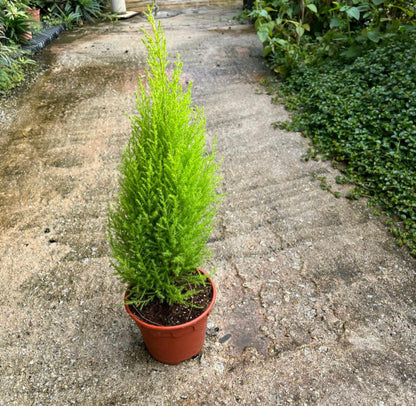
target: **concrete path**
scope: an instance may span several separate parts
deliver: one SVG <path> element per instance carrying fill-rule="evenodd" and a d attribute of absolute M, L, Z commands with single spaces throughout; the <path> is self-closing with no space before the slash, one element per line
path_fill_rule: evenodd
<path fill-rule="evenodd" d="M 416 405 L 416 262 L 405 249 L 399 249 L 381 221 L 362 203 L 339 199 L 321 189 L 313 174 L 333 179 L 337 173 L 329 163 L 302 161 L 309 142 L 297 134 L 272 129 L 271 122 L 289 117 L 282 106 L 274 104 L 261 83 L 268 75 L 261 56 L 262 49 L 252 28 L 233 19 L 237 11 L 218 7 L 214 8 L 183 9 L 174 17 L 162 19 L 172 60 L 179 51 L 184 63 L 184 82 L 194 81 L 193 94 L 195 103 L 205 107 L 210 142 L 217 132 L 219 153 L 223 158 L 224 191 L 228 192 L 219 215 L 218 227 L 210 242 L 217 268 L 218 300 L 209 321 L 206 344 L 200 356 L 174 367 L 155 362 L 147 353 L 137 329 L 121 307 L 123 288 L 111 270 L 106 231 L 107 201 L 114 198 L 117 187 L 117 166 L 129 135 L 129 121 L 124 114 L 134 114 L 134 93 L 145 66 L 145 52 L 138 29 L 148 24 L 140 17 L 113 24 L 105 23 L 64 34 L 40 53 L 45 71 L 15 99 L 3 100 L 1 109 L 0 162 L 0 405 L 327 405 Z"/>

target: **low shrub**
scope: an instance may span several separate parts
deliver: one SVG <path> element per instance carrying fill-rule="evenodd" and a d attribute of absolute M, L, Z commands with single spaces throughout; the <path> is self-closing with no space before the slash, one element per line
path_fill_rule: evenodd
<path fill-rule="evenodd" d="M 0 95 L 7 93 L 11 89 L 22 82 L 25 79 L 28 66 L 33 65 L 34 61 L 27 56 L 20 48 L 19 43 L 25 43 L 24 36 L 29 29 L 30 23 L 29 18 L 25 11 L 25 5 L 5 0 L 0 0 Z"/>
<path fill-rule="evenodd" d="M 103 8 L 105 7 L 105 3 L 98 0 L 69 0 L 64 3 L 60 0 L 53 0 L 50 4 L 49 11 L 50 17 L 60 20 L 69 29 L 83 22 L 91 22 L 101 17 Z"/>
<path fill-rule="evenodd" d="M 26 69 L 30 66 L 34 64 L 34 61 L 27 56 L 17 45 L 12 44 L 6 45 L 0 43 L 0 96 L 6 93 L 14 87 L 24 81 L 26 74 Z"/>
<path fill-rule="evenodd" d="M 299 64 L 318 62 L 323 58 L 341 53 L 345 57 L 356 57 L 367 47 L 378 43 L 383 39 L 402 31 L 415 29 L 414 18 L 416 7 L 412 0 L 341 0 L 337 1 L 327 0 L 256 0 L 254 9 L 249 13 L 250 18 L 254 20 L 258 35 L 264 47 L 264 55 L 269 61 L 276 72 L 283 74 L 288 74 L 291 68 Z"/>
<path fill-rule="evenodd" d="M 24 36 L 29 30 L 30 24 L 30 20 L 26 11 L 27 7 L 22 3 L 15 2 L 7 0 L 0 0 L 0 27 L 3 33 L 3 43 L 25 43 Z"/>

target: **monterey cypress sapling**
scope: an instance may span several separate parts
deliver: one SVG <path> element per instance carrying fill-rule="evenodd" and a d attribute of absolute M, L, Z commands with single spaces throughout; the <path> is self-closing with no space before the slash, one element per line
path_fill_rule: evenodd
<path fill-rule="evenodd" d="M 196 270 L 211 254 L 205 245 L 213 228 L 213 222 L 221 197 L 217 192 L 221 179 L 218 173 L 219 166 L 216 160 L 215 141 L 212 149 L 207 148 L 205 134 L 205 118 L 203 110 L 192 105 L 191 94 L 191 84 L 184 90 L 180 81 L 182 66 L 179 54 L 171 75 L 167 74 L 169 64 L 166 48 L 166 39 L 160 23 L 156 24 L 152 14 L 148 13 L 148 19 L 152 27 L 152 35 L 143 30 L 145 37 L 143 41 L 148 51 L 146 83 L 139 78 L 139 89 L 136 95 L 136 115 L 131 116 L 131 136 L 122 158 L 120 172 L 118 197 L 109 210 L 109 237 L 114 259 L 113 264 L 117 274 L 130 288 L 129 302 L 142 307 L 156 298 L 164 303 L 192 305 L 192 296 L 203 287 L 207 279 Z"/>

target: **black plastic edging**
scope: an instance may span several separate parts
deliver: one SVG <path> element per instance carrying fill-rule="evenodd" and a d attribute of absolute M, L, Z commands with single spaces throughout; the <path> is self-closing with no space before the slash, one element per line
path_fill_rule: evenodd
<path fill-rule="evenodd" d="M 29 52 L 34 53 L 38 52 L 51 42 L 55 38 L 62 32 L 64 31 L 64 26 L 53 26 L 55 27 L 46 28 L 39 33 L 35 35 L 29 43 L 29 44 L 22 46 L 22 50 Z"/>

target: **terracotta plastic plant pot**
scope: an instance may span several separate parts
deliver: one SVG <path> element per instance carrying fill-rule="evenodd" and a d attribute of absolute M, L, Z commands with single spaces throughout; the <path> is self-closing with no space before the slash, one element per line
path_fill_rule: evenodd
<path fill-rule="evenodd" d="M 28 41 L 32 40 L 32 33 L 31 31 L 27 31 L 21 35 L 21 38 L 26 41 Z"/>
<path fill-rule="evenodd" d="M 33 21 L 40 21 L 40 9 L 28 9 L 27 12 L 31 17 Z"/>
<path fill-rule="evenodd" d="M 161 362 L 167 364 L 177 364 L 192 357 L 197 355 L 201 350 L 204 343 L 208 316 L 210 313 L 216 298 L 216 289 L 211 279 L 208 279 L 212 286 L 212 298 L 211 302 L 205 311 L 198 317 L 186 323 L 175 326 L 158 326 L 149 324 L 144 322 L 134 315 L 127 304 L 125 304 L 126 311 L 134 320 L 140 329 L 145 345 L 152 357 Z M 125 302 L 129 291 L 128 289 L 125 294 Z"/>

